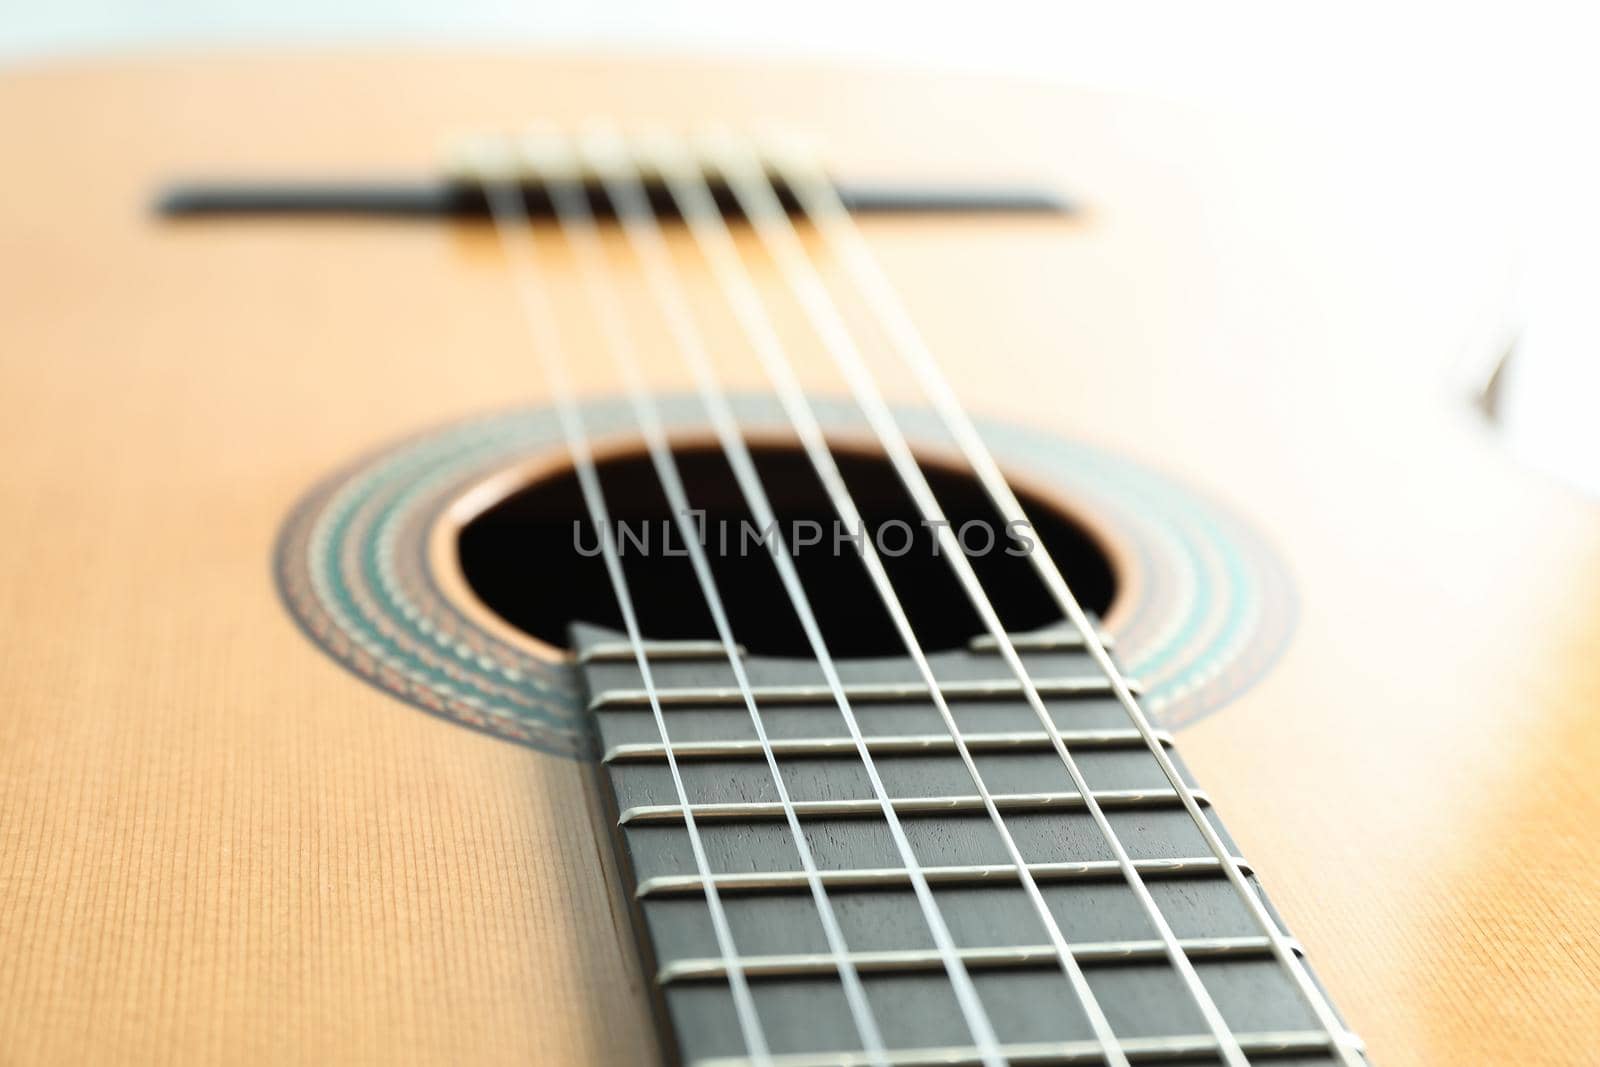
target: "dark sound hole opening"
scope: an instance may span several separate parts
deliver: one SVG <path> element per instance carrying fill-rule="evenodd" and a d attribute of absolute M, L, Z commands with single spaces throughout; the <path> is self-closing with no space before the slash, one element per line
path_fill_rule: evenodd
<path fill-rule="evenodd" d="M 459 559 L 468 584 L 485 604 L 517 628 L 555 647 L 568 647 L 568 625 L 577 620 L 622 630 L 622 619 L 573 470 L 569 468 L 527 486 L 474 518 L 459 534 Z M 1002 622 L 1013 632 L 1039 628 L 1061 619 L 1025 554 L 1033 539 L 1052 555 L 1087 610 L 1104 615 L 1117 590 L 1112 565 L 1095 540 L 1066 516 L 1036 497 L 1018 493 L 1035 527 L 1009 531 L 971 474 L 925 463 L 925 472 Z M 795 447 L 752 447 L 754 459 L 830 650 L 839 659 L 904 655 L 904 647 L 846 529 L 839 523 L 805 454 Z M 813 658 L 794 609 L 722 453 L 714 447 L 684 447 L 675 454 L 715 577 L 737 640 L 758 655 Z M 639 451 L 601 460 L 597 465 L 641 628 L 648 639 L 716 639 L 717 632 L 649 457 Z M 928 652 L 959 648 L 985 628 L 887 458 L 838 448 L 837 461 L 921 644 Z"/>

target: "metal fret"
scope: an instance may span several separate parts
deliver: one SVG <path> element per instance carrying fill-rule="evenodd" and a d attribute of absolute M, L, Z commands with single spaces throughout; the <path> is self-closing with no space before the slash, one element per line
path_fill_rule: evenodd
<path fill-rule="evenodd" d="M 1336 1041 L 1364 1052 L 1361 1042 L 1352 1033 L 1317 1030 L 1234 1032 L 1237 1045 L 1247 1056 L 1265 1058 L 1312 1055 L 1334 1049 Z M 1006 1061 L 1019 1067 L 1063 1067 L 1104 1063 L 1104 1051 L 1099 1041 L 1082 1041 L 1005 1043 L 998 1048 Z M 1159 1063 L 1217 1056 L 1220 1047 L 1211 1034 L 1196 1034 L 1155 1037 L 1123 1038 L 1117 1044 L 1133 1063 Z M 982 1062 L 976 1049 L 965 1046 L 933 1047 L 889 1050 L 887 1062 L 891 1067 L 968 1067 Z M 875 1061 L 855 1052 L 835 1051 L 822 1053 L 775 1054 L 767 1062 L 773 1067 L 865 1067 Z M 695 1067 L 752 1067 L 754 1061 L 743 1057 L 708 1057 L 693 1061 Z"/>
<path fill-rule="evenodd" d="M 808 888 L 805 871 L 770 871 L 766 872 L 731 872 L 712 875 L 711 880 L 719 892 L 729 895 L 789 891 Z M 974 864 L 924 867 L 920 869 L 930 884 L 944 886 L 979 886 L 1017 882 L 1018 870 L 1013 864 Z M 1115 860 L 1027 864 L 1027 870 L 1038 882 L 1109 881 L 1122 877 L 1121 867 Z M 820 871 L 820 876 L 826 888 L 890 888 L 909 885 L 909 874 L 904 868 L 852 868 Z M 1145 878 L 1178 877 L 1217 873 L 1224 868 L 1215 857 L 1134 860 L 1135 868 Z M 644 879 L 634 891 L 639 899 L 703 894 L 704 883 L 694 875 L 665 875 Z M 1247 875 L 1252 870 L 1247 862 L 1235 856 L 1235 861 Z"/>
<path fill-rule="evenodd" d="M 882 804 L 875 798 L 793 801 L 788 807 L 778 802 L 731 802 L 691 804 L 690 809 L 697 820 L 716 821 L 766 821 L 786 819 L 789 809 L 802 818 L 856 818 L 882 815 Z M 1079 811 L 1086 807 L 1085 796 L 1071 791 L 990 795 L 998 808 L 1004 812 Z M 983 796 L 972 795 L 890 798 L 889 802 L 898 815 L 938 815 L 986 811 Z M 1182 798 L 1172 790 L 1096 790 L 1092 796 L 1107 810 L 1121 810 L 1182 807 Z M 620 825 L 682 823 L 685 809 L 678 805 L 638 805 L 624 810 L 618 820 Z M 1200 803 L 1209 804 L 1209 798 L 1197 789 L 1191 792 Z"/>
<path fill-rule="evenodd" d="M 873 755 L 930 755 L 957 752 L 955 740 L 949 733 L 933 734 L 867 736 L 866 745 Z M 971 752 L 1053 752 L 1052 736 L 1035 730 L 962 734 Z M 764 755 L 762 744 L 752 740 L 719 740 L 674 743 L 671 751 L 679 760 L 707 760 L 748 758 Z M 848 737 L 777 739 L 770 743 L 773 753 L 784 756 L 848 756 L 856 753 L 854 740 Z M 1145 741 L 1137 731 L 1121 729 L 1097 730 L 1062 730 L 1058 732 L 1066 743 L 1077 748 L 1145 749 Z M 665 759 L 667 749 L 656 743 L 629 743 L 611 746 L 602 757 L 605 763 L 657 762 Z M 1160 731 L 1156 734 L 1164 745 L 1173 744 L 1171 733 Z"/>
<path fill-rule="evenodd" d="M 1082 651 L 1088 647 L 1082 634 L 1074 630 L 1059 629 L 1007 634 L 1013 648 L 1020 652 L 1049 652 Z M 999 640 L 992 634 L 986 633 L 973 637 L 968 643 L 968 651 L 980 654 L 1000 654 Z M 1098 630 L 1097 635 L 1103 647 L 1109 649 L 1114 647 L 1114 639 L 1108 631 Z"/>
<path fill-rule="evenodd" d="M 720 641 L 657 641 L 643 641 L 638 652 L 651 662 L 726 662 L 729 654 Z M 635 662 L 636 652 L 627 641 L 599 641 L 579 650 L 576 659 L 580 665 L 610 663 L 631 664 Z M 740 657 L 747 656 L 747 650 L 741 644 L 735 648 Z"/>
<path fill-rule="evenodd" d="M 663 708 L 743 706 L 746 697 L 742 689 L 728 685 L 666 689 L 659 694 Z M 859 683 L 843 685 L 844 697 L 851 703 L 892 703 L 931 700 L 929 688 L 918 683 Z M 753 686 L 751 692 L 760 707 L 828 704 L 836 698 L 830 685 L 788 685 Z M 1022 697 L 1028 692 L 1018 680 L 940 681 L 939 690 L 948 701 L 991 700 Z M 1073 697 L 1114 694 L 1107 678 L 1096 676 L 1046 678 L 1034 680 L 1033 689 L 1042 697 Z M 640 710 L 649 708 L 649 695 L 644 689 L 618 688 L 598 691 L 590 700 L 589 711 Z"/>
<path fill-rule="evenodd" d="M 959 951 L 962 961 L 972 970 L 994 970 L 1055 968 L 1060 963 L 1051 944 L 968 948 Z M 833 974 L 837 967 L 837 958 L 824 952 L 741 957 L 738 964 L 751 979 L 805 977 Z M 1166 948 L 1160 940 L 1136 940 L 1074 943 L 1072 953 L 1081 964 L 1096 965 L 1164 961 Z M 943 958 L 937 951 L 917 950 L 851 952 L 850 957 L 858 972 L 875 974 L 937 971 L 943 968 Z M 1191 959 L 1234 959 L 1271 957 L 1272 942 L 1264 936 L 1181 939 L 1180 945 Z M 714 957 L 680 959 L 658 970 L 657 981 L 663 983 L 726 980 L 727 963 Z"/>

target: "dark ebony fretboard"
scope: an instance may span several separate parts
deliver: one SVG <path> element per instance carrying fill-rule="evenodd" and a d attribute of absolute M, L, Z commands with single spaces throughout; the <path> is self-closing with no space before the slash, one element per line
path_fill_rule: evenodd
<path fill-rule="evenodd" d="M 672 743 L 764 1034 L 778 1065 L 866 1063 L 832 956 L 763 752 L 727 659 L 717 644 L 647 644 Z M 948 734 L 908 660 L 839 663 L 857 722 L 1008 1059 L 1027 1063 L 1100 1063 L 1103 1053 Z M 1219 1062 L 1213 1037 L 1040 724 L 998 655 L 981 646 L 933 657 L 936 673 L 983 778 L 1131 1062 Z M 1056 638 L 1031 641 L 1023 656 L 1059 730 L 1210 996 L 1249 1058 L 1300 1064 L 1334 1063 L 1328 1037 L 1137 732 L 1082 650 Z M 816 663 L 745 659 L 765 726 L 873 1013 L 895 1065 L 977 1062 L 977 1050 L 845 723 Z M 580 627 L 576 636 L 602 754 L 600 778 L 668 1054 L 688 1064 L 749 1062 L 682 812 L 631 647 L 615 635 Z"/>

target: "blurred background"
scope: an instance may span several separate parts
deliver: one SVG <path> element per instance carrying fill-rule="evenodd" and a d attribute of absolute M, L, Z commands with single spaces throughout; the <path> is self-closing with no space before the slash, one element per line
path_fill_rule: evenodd
<path fill-rule="evenodd" d="M 1597 123 L 1600 73 L 1594 58 L 1598 21 L 1586 7 L 1570 4 L 1348 3 L 1321 6 L 1275 3 L 964 3 L 872 4 L 826 0 L 784 5 L 714 0 L 453 0 L 277 0 L 269 5 L 232 0 L 0 0 L 0 65 L 32 65 L 65 56 L 194 49 L 398 45 L 567 48 L 813 59 L 1007 73 L 1114 92 L 1154 95 L 1198 109 L 1238 113 L 1264 129 L 1318 141 L 1337 181 L 1381 191 L 1433 256 L 1405 264 L 1419 299 L 1438 289 L 1437 277 L 1474 273 L 1446 318 L 1459 332 L 1459 364 L 1447 386 L 1482 409 L 1519 455 L 1586 491 L 1600 494 L 1600 330 L 1594 308 L 1600 289 Z"/>

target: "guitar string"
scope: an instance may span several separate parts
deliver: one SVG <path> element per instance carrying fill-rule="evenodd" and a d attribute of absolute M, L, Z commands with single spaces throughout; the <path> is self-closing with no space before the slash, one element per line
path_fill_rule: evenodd
<path fill-rule="evenodd" d="M 605 344 L 620 374 L 660 483 L 685 544 L 692 567 L 740 691 L 772 778 L 863 1048 L 874 1063 L 887 1067 L 888 1061 L 883 1040 L 832 905 L 770 741 L 723 602 L 693 520 L 688 496 L 664 429 L 640 367 L 614 282 L 610 279 L 587 190 L 577 180 L 547 180 L 555 218 L 577 254 L 584 287 L 601 328 Z M 580 172 L 579 160 L 564 141 L 553 135 L 534 135 L 524 142 L 539 153 L 526 161 L 536 173 L 560 175 Z M 613 189 L 608 183 L 607 194 L 620 218 L 642 209 L 630 196 L 644 197 L 642 191 Z"/>
<path fill-rule="evenodd" d="M 514 241 L 514 235 L 525 231 L 531 243 L 534 228 L 527 212 L 518 170 L 513 160 L 507 178 L 504 159 L 484 159 L 485 193 L 530 336 L 543 366 L 591 522 L 595 526 L 608 576 L 618 603 L 660 738 L 676 793 L 684 812 L 686 829 L 698 875 L 704 887 L 711 923 L 728 978 L 737 1020 L 746 1049 L 755 1063 L 768 1067 L 772 1064 L 768 1042 L 735 947 L 731 931 L 676 760 L 623 567 L 610 533 L 611 521 L 582 418 L 566 369 L 564 352 L 554 312 L 545 290 L 533 248 Z"/>
<path fill-rule="evenodd" d="M 746 272 L 735 264 L 738 255 L 699 172 L 684 150 L 671 139 L 657 138 L 649 161 L 666 180 L 686 222 L 711 257 L 725 295 L 737 308 L 749 339 L 843 523 L 850 529 L 865 531 L 865 526 L 783 351 L 783 345 Z M 877 591 L 915 665 L 998 834 L 1018 872 L 1020 882 L 1045 929 L 1107 1061 L 1120 1067 L 1129 1061 L 982 776 L 900 600 L 869 537 L 861 537 L 861 555 Z M 707 366 L 696 375 L 706 382 L 704 401 L 715 422 L 731 424 L 736 420 L 724 391 Z M 604 161 L 608 167 L 627 166 L 626 185 L 634 203 L 643 196 L 634 162 L 615 156 Z M 688 299 L 670 276 L 662 280 L 677 317 L 688 317 Z M 661 236 L 652 218 L 645 224 L 624 214 L 624 226 L 636 225 L 657 246 Z"/>
<path fill-rule="evenodd" d="M 678 344 L 693 373 L 698 390 L 745 501 L 760 529 L 774 531 L 766 543 L 789 599 L 854 744 L 941 959 L 979 1055 L 986 1067 L 1006 1062 L 993 1027 L 883 783 L 803 587 L 743 435 L 726 404 L 717 402 L 721 394 L 702 337 L 673 273 L 652 211 L 625 194 L 614 202 L 633 205 L 633 210 L 619 212 L 625 224 L 649 252 L 647 274 L 657 292 Z M 681 214 L 691 226 L 708 210 L 720 225 L 720 216 L 704 185 L 679 180 L 670 189 Z M 715 239 L 701 246 L 712 259 L 737 254 L 724 227 L 720 235 L 728 242 L 725 247 Z M 626 192 L 624 183 L 612 182 L 618 192 Z"/>
<path fill-rule="evenodd" d="M 1016 650 L 888 406 L 878 390 L 866 362 L 754 151 L 723 133 L 701 139 L 702 147 L 717 167 L 835 363 L 925 521 L 932 524 L 947 560 L 1020 684 L 1027 703 L 1045 730 L 1091 817 L 1163 945 L 1171 964 L 1186 986 L 1229 1067 L 1244 1067 L 1248 1062 L 1232 1030 L 1183 949 L 1061 735 L 1034 682 Z"/>
<path fill-rule="evenodd" d="M 1125 705 L 1132 705 L 1129 711 L 1133 714 L 1136 724 L 1144 717 L 1138 712 L 1136 703 L 1132 701 L 1131 692 L 1127 691 L 1126 684 L 1117 673 L 1115 666 L 1109 663 L 1103 647 L 1083 616 L 1080 607 L 1075 614 L 1067 604 L 1063 604 L 1063 610 L 1073 618 L 1074 623 L 1083 634 L 1087 645 L 1093 650 L 1099 653 L 1095 658 L 1100 661 L 1101 667 L 1113 681 L 1114 687 L 1123 691 L 1118 694 Z M 964 418 L 957 405 L 953 410 L 962 417 L 958 419 L 952 418 L 949 410 L 942 409 L 941 413 L 953 430 L 957 432 L 958 439 L 963 439 L 963 447 L 969 454 L 969 462 L 972 462 L 975 470 L 981 470 L 983 465 L 976 457 L 981 457 L 984 453 L 980 451 L 974 452 L 968 447 L 968 443 L 958 429 Z M 1188 795 L 1186 784 L 1182 782 L 1181 776 L 1177 776 L 1168 768 L 1164 767 L 1178 791 L 1180 795 L 1184 796 L 1191 809 L 1190 813 L 1201 827 L 1203 832 L 1210 829 L 1203 815 L 1197 813 L 1192 795 Z M 1335 1023 L 1328 1027 L 1330 1037 L 1346 1056 L 1346 1062 L 1359 1063 L 1359 1059 L 1349 1060 L 1350 1049 L 1348 1043 L 1352 1038 Z M 1213 842 L 1213 850 L 1226 867 L 1232 867 L 1232 874 L 1239 874 L 1236 864 L 1231 863 L 1231 856 L 1225 847 L 1219 847 Z M 805 210 L 814 222 L 827 217 L 819 208 L 818 201 L 814 199 L 808 199 L 805 205 Z M 1052 592 L 1056 594 L 1058 600 L 1070 598 L 1071 594 L 1059 577 L 1059 571 L 1056 571 L 1056 581 L 1051 582 L 1048 575 L 1045 575 L 1047 582 L 1053 586 L 1060 585 L 1060 590 L 1052 588 Z M 1250 903 L 1254 904 L 1256 909 L 1264 912 L 1264 908 L 1247 886 L 1239 886 L 1241 892 Z M 1159 744 L 1152 736 L 1146 738 L 1148 746 L 1160 756 L 1164 757 L 1165 753 L 1161 751 Z M 1274 923 L 1269 918 L 1263 923 L 1263 927 L 1270 935 L 1276 934 L 1281 938 Z M 996 506 L 1002 506 L 1002 494 L 995 491 L 994 486 L 986 484 L 986 488 L 996 500 Z M 1012 505 L 1016 515 L 1026 522 L 1025 515 L 1021 514 L 1020 506 L 1014 502 L 1014 496 Z M 659 709 L 657 709 L 658 726 L 663 732 L 663 739 L 665 745 L 664 722 L 660 721 Z M 828 239 L 831 243 L 839 240 L 838 235 L 830 230 L 828 234 Z M 707 880 L 708 897 L 715 895 L 715 888 Z M 1003 644 L 1008 644 L 1003 633 L 996 633 L 997 640 Z M 880 304 L 874 308 L 880 315 L 884 315 L 884 306 Z M 999 482 L 1000 486 L 1004 488 L 1004 495 L 1009 495 L 1009 488 L 1004 486 L 1003 477 Z M 1043 572 L 1045 564 L 1036 560 L 1035 566 Z M 642 673 L 648 673 L 648 665 L 641 662 Z M 930 390 L 930 395 L 936 395 L 939 390 Z M 688 813 L 686 804 L 686 816 L 692 820 L 692 816 Z M 796 183 L 795 188 L 799 189 L 803 183 Z M 682 798 L 681 781 L 680 779 L 680 799 Z M 813 188 L 811 191 L 814 197 L 817 191 Z M 674 766 L 674 777 L 676 778 L 676 767 Z M 1170 759 L 1163 761 L 1170 765 Z M 1048 565 L 1053 569 L 1053 561 Z M 1298 961 L 1294 959 L 1294 964 L 1298 966 Z M 738 968 L 729 969 L 731 973 Z M 633 637 L 638 640 L 636 632 Z M 519 200 L 516 206 L 521 207 Z M 1075 604 L 1075 600 L 1068 603 Z M 989 464 L 992 468 L 992 459 Z M 1012 655 L 1016 654 L 1013 648 Z M 1148 732 L 1147 723 L 1145 732 Z M 847 215 L 842 216 L 848 220 Z M 787 222 L 786 215 L 783 220 Z M 1065 593 L 1065 598 L 1060 594 Z M 970 422 L 967 426 L 970 430 Z M 598 484 L 594 487 L 598 490 Z M 824 202 L 823 207 L 827 207 Z"/>
<path fill-rule="evenodd" d="M 796 151 L 791 141 L 770 154 L 805 217 L 823 237 L 825 244 L 838 258 L 903 362 L 910 368 L 1003 519 L 1032 524 L 904 304 L 870 250 L 853 218 L 834 192 L 817 160 L 807 152 Z M 1364 1062 L 1354 1036 L 1341 1024 L 1326 995 L 1315 982 L 1199 804 L 1157 735 L 1049 552 L 1039 544 L 1028 557 L 1060 609 L 1072 623 L 1136 729 L 1155 758 L 1232 885 L 1267 938 L 1280 965 L 1286 969 L 1343 1063 L 1358 1067 Z"/>

